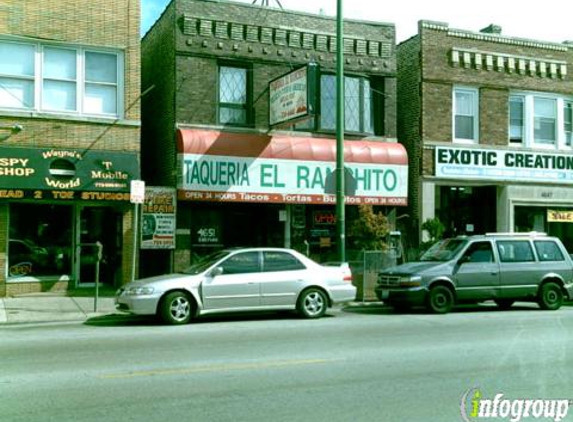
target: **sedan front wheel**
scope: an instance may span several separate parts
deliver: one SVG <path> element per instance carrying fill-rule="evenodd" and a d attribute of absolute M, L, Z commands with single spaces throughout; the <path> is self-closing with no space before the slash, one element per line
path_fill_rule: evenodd
<path fill-rule="evenodd" d="M 189 322 L 192 315 L 193 305 L 186 294 L 182 292 L 172 292 L 164 297 L 160 304 L 159 313 L 163 321 L 169 324 L 185 324 Z"/>
<path fill-rule="evenodd" d="M 308 289 L 302 293 L 298 300 L 297 307 L 298 312 L 304 317 L 309 318 L 317 318 L 322 317 L 325 313 L 327 309 L 328 304 L 326 295 L 320 290 L 316 289 Z"/>

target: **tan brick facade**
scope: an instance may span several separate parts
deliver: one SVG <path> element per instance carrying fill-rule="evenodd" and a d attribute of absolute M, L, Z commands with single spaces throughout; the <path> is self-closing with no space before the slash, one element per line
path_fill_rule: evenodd
<path fill-rule="evenodd" d="M 119 99 L 119 118 L 98 118 L 40 112 L 9 110 L 0 110 L 0 125 L 20 124 L 25 129 L 3 142 L 2 146 L 17 146 L 21 148 L 44 148 L 112 151 L 118 153 L 129 152 L 139 154 L 140 146 L 140 0 L 119 0 L 115 1 L 95 0 L 87 2 L 79 0 L 58 0 L 48 1 L 26 0 L 5 0 L 0 6 L 0 38 L 42 45 L 69 46 L 76 48 L 90 48 L 107 50 L 120 53 L 122 75 L 118 75 L 118 88 L 123 94 Z M 133 238 L 133 219 L 129 211 L 129 204 L 109 204 L 83 203 L 82 206 L 113 206 L 120 213 L 126 212 L 120 236 L 123 240 L 121 280 L 129 280 L 131 268 L 130 259 L 134 251 Z M 47 290 L 64 290 L 73 286 L 66 281 L 34 283 L 29 281 L 21 283 L 6 281 L 3 274 L 0 278 L 0 296 Z M 9 218 L 8 206 L 4 201 L 0 206 L 0 268 L 6 268 L 6 252 Z M 67 204 L 74 207 L 79 204 L 68 202 Z"/>
<path fill-rule="evenodd" d="M 447 23 L 420 21 L 418 34 L 398 45 L 398 81 L 399 141 L 407 146 L 410 160 L 410 223 L 412 243 L 416 244 L 421 237 L 420 224 L 434 214 L 433 204 L 441 198 L 429 197 L 443 186 L 468 186 L 476 188 L 489 186 L 498 191 L 498 209 L 497 228 L 512 229 L 513 216 L 512 205 L 503 202 L 506 195 L 501 193 L 507 184 L 492 178 L 472 181 L 461 178 L 457 181 L 437 178 L 435 174 L 435 147 L 456 144 L 459 148 L 505 150 L 509 149 L 509 95 L 515 92 L 537 93 L 562 98 L 573 97 L 573 79 L 571 75 L 573 60 L 573 49 L 569 43 L 564 44 L 514 38 L 498 33 L 490 28 L 481 32 L 474 32 L 451 28 Z M 476 90 L 479 100 L 478 127 L 479 139 L 475 145 L 461 145 L 453 140 L 453 87 L 468 87 Z M 569 150 L 564 151 L 556 150 L 552 152 L 570 154 Z M 535 149 L 522 148 L 535 153 Z"/>

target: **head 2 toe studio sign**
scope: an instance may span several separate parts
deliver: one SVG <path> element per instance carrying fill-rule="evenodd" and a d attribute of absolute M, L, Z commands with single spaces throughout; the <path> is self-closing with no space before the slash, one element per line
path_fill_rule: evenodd
<path fill-rule="evenodd" d="M 139 178 L 139 163 L 136 153 L 130 153 L 69 149 L 47 149 L 2 147 L 0 151 L 0 197 L 26 197 L 31 193 L 37 199 L 45 198 L 56 199 L 88 199 L 129 200 L 130 181 Z M 94 193 L 107 193 L 107 197 L 89 197 L 90 190 Z M 110 196 L 111 192 L 119 194 Z"/>

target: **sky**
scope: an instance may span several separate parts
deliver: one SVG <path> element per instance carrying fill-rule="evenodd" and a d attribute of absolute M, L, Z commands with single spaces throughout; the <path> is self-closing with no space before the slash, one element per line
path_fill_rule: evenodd
<path fill-rule="evenodd" d="M 416 34 L 419 20 L 430 20 L 448 23 L 450 28 L 478 31 L 491 24 L 502 26 L 502 34 L 507 36 L 562 43 L 567 40 L 573 40 L 573 25 L 570 20 L 573 15 L 573 0 L 554 0 L 546 5 L 526 0 L 482 0 L 476 1 L 452 0 L 395 0 L 391 1 L 375 0 L 342 0 L 344 18 L 393 23 L 396 27 L 396 36 L 398 44 Z M 279 0 L 283 8 L 317 14 L 322 13 L 328 16 L 336 16 L 337 0 Z M 142 16 L 142 36 L 146 32 L 160 15 L 170 0 L 141 0 Z M 276 0 L 268 0 L 270 6 L 278 7 Z M 234 0 L 243 3 L 252 4 L 254 0 Z M 261 4 L 263 0 L 256 0 L 256 4 Z"/>

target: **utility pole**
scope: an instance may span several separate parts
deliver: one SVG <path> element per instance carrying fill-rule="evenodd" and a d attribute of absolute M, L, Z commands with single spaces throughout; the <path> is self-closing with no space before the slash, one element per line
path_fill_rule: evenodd
<path fill-rule="evenodd" d="M 337 34 L 336 75 L 336 205 L 337 239 L 339 262 L 346 262 L 345 239 L 345 182 L 344 159 L 344 123 L 345 117 L 344 110 L 345 106 L 344 87 L 344 62 L 343 21 L 342 0 L 337 0 Z"/>

